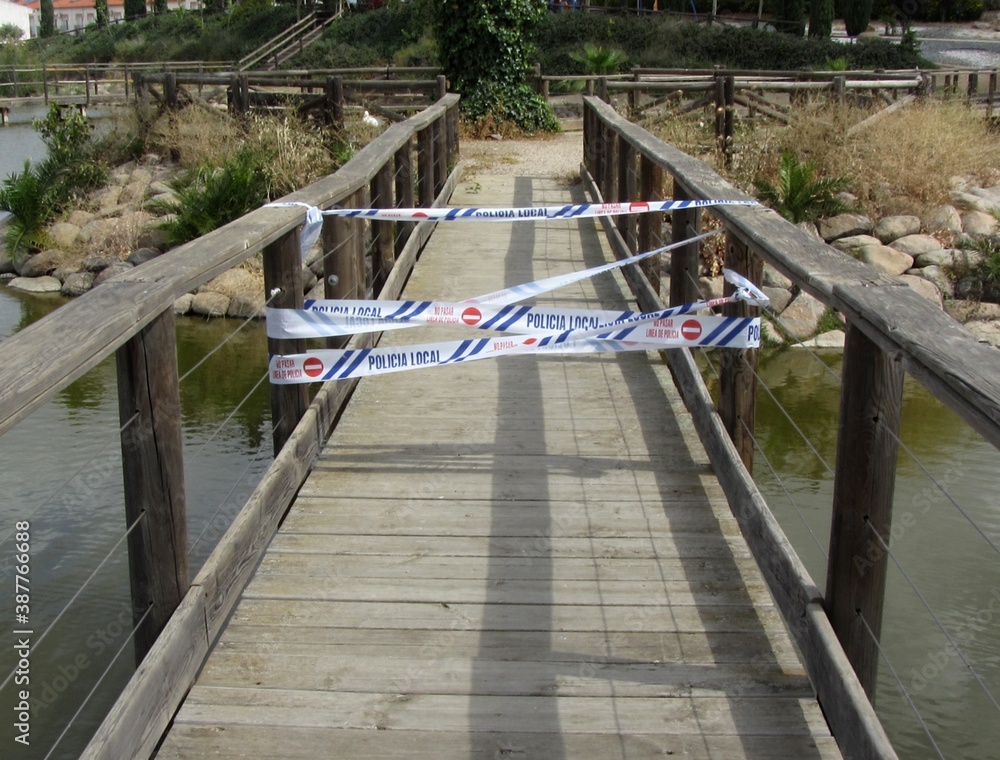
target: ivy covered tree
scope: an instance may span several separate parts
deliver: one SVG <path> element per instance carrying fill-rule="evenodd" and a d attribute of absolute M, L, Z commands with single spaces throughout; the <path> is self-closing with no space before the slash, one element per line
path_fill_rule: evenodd
<path fill-rule="evenodd" d="M 805 0 L 780 0 L 780 13 L 779 18 L 780 26 L 780 30 L 797 37 L 802 37 L 805 30 L 804 18 L 805 4 Z"/>
<path fill-rule="evenodd" d="M 810 0 L 809 21 L 808 37 L 812 38 L 825 40 L 830 38 L 832 31 L 832 24 L 834 16 L 834 0 Z"/>
<path fill-rule="evenodd" d="M 846 31 L 850 37 L 856 37 L 867 30 L 871 17 L 873 5 L 873 0 L 845 0 L 844 7 L 844 19 Z"/>
<path fill-rule="evenodd" d="M 109 16 L 107 0 L 95 0 L 95 14 L 97 27 L 101 29 L 106 28 L 109 22 Z"/>
<path fill-rule="evenodd" d="M 526 72 L 531 60 L 531 37 L 546 12 L 545 0 L 434 0 L 440 61 L 453 89 L 462 95 L 461 107 L 465 117 L 476 122 L 490 117 L 497 122 L 513 122 L 526 131 L 558 131 L 558 124 L 548 105 L 526 82 Z"/>
<path fill-rule="evenodd" d="M 132 21 L 146 16 L 146 0 L 124 0 L 124 16 L 126 21 Z"/>
<path fill-rule="evenodd" d="M 159 15 L 167 13 L 169 9 L 168 4 L 168 0 L 153 0 L 153 11 L 154 15 Z"/>
<path fill-rule="evenodd" d="M 40 10 L 39 33 L 40 37 L 48 37 L 53 36 L 55 32 L 54 11 L 53 0 L 40 0 Z"/>

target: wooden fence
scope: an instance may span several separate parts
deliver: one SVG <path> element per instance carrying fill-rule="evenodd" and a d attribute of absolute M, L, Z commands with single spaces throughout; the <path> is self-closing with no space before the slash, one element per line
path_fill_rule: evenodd
<path fill-rule="evenodd" d="M 310 405 L 305 386 L 272 386 L 275 460 L 193 582 L 188 577 L 183 468 L 173 301 L 257 253 L 263 252 L 266 290 L 271 306 L 302 308 L 300 232 L 305 208 L 262 208 L 104 284 L 2 342 L 4 361 L 0 376 L 0 436 L 113 352 L 117 356 L 127 525 L 136 525 L 128 536 L 134 620 L 146 620 L 135 636 L 139 667 L 83 756 L 113 760 L 150 755 L 247 581 L 353 387 L 353 382 L 324 385 Z M 389 127 L 334 174 L 284 198 L 324 208 L 336 204 L 363 207 L 437 205 L 451 194 L 457 175 L 448 176 L 458 151 L 458 95 L 449 95 L 407 121 Z M 396 299 L 433 225 L 328 218 L 322 236 L 327 297 L 366 297 L 368 271 L 377 294 L 384 299 Z M 270 342 L 269 351 L 299 351 L 298 341 Z M 355 336 L 351 345 L 361 348 L 374 344 L 379 336 Z"/>
<path fill-rule="evenodd" d="M 798 286 L 847 318 L 827 586 L 822 594 L 787 542 L 748 472 L 752 463 L 757 351 L 726 351 L 720 361 L 720 395 L 717 411 L 688 350 L 667 351 L 669 364 L 735 514 L 801 652 L 828 721 L 846 757 L 895 757 L 867 699 L 874 693 L 888 556 L 879 550 L 872 532 L 889 542 L 903 376 L 908 371 L 994 445 L 1000 446 L 1000 353 L 981 344 L 958 323 L 901 283 L 809 236 L 773 212 L 762 207 L 729 207 L 712 209 L 727 234 L 727 265 L 758 282 L 764 261 L 791 279 Z M 593 193 L 607 202 L 663 198 L 665 191 L 675 198 L 748 199 L 703 163 L 658 140 L 595 97 L 585 98 L 584 130 L 586 182 Z M 654 214 L 603 221 L 619 258 L 656 247 L 660 220 Z M 669 303 L 678 304 L 697 300 L 698 245 L 691 245 L 671 253 Z M 657 261 L 644 270 L 633 267 L 626 273 L 644 311 L 660 308 Z M 674 212 L 671 223 L 674 240 L 684 240 L 700 229 L 699 211 Z M 757 310 L 741 304 L 730 307 L 731 314 L 753 315 Z M 872 561 L 863 565 L 852 561 L 858 556 Z"/>

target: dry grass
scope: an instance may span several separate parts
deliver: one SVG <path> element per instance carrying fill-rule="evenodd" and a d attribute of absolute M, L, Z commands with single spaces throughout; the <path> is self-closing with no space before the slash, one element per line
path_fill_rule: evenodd
<path fill-rule="evenodd" d="M 948 202 L 951 177 L 968 176 L 983 184 L 993 184 L 1000 176 L 1000 143 L 991 135 L 981 114 L 956 103 L 927 102 L 915 104 L 891 114 L 855 135 L 847 136 L 847 129 L 872 114 L 871 110 L 847 106 L 824 106 L 793 111 L 793 122 L 787 126 L 741 120 L 736 135 L 732 170 L 725 170 L 712 130 L 711 110 L 650 125 L 651 130 L 666 141 L 706 162 L 742 189 L 752 193 L 756 177 L 774 182 L 781 151 L 786 149 L 817 166 L 819 177 L 847 177 L 864 210 L 874 216 L 905 212 L 918 214 L 929 207 Z"/>

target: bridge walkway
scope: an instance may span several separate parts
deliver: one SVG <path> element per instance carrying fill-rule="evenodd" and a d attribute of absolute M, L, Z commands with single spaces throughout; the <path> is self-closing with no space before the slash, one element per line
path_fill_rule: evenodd
<path fill-rule="evenodd" d="M 636 758 L 674 756 L 705 758 L 840 758 L 778 612 L 744 542 L 667 370 L 654 353 L 484 361 L 363 380 L 179 713 L 156 757 L 411 758 Z M 416 267 L 405 296 L 455 300 L 611 260 L 610 248 L 592 220 L 525 224 L 439 225 Z M 453 200 L 457 205 L 498 206 L 583 202 L 581 188 L 538 175 L 468 181 Z M 620 276 L 603 275 L 538 300 L 582 308 L 626 308 L 629 292 Z M 448 331 L 416 329 L 385 334 L 383 344 L 449 339 Z"/>

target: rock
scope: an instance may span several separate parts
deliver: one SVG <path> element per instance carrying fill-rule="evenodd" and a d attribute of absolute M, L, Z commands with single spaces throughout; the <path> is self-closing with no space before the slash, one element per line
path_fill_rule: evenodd
<path fill-rule="evenodd" d="M 943 306 L 943 300 L 942 293 L 934 283 L 927 279 L 911 275 L 904 274 L 899 277 L 909 287 L 923 297 L 940 307 Z"/>
<path fill-rule="evenodd" d="M 802 339 L 810 337 L 816 332 L 819 321 L 826 309 L 824 304 L 805 292 L 801 292 L 786 308 L 781 315 L 781 325 L 793 338 Z"/>
<path fill-rule="evenodd" d="M 176 194 L 172 193 L 163 193 L 154 195 L 144 204 L 144 208 L 154 213 L 161 214 L 167 209 L 172 209 L 178 200 Z"/>
<path fill-rule="evenodd" d="M 975 237 L 985 237 L 993 234 L 997 231 L 998 225 L 998 221 L 992 214 L 988 214 L 981 211 L 973 210 L 965 212 L 962 216 L 963 231 L 968 235 Z"/>
<path fill-rule="evenodd" d="M 240 293 L 232 297 L 227 312 L 227 316 L 237 318 L 247 319 L 250 318 L 264 318 L 266 314 L 265 299 L 263 291 L 255 293 Z"/>
<path fill-rule="evenodd" d="M 761 290 L 767 295 L 770 300 L 770 306 L 771 310 L 780 315 L 791 301 L 792 295 L 790 291 L 783 288 L 778 288 L 767 286 L 762 286 Z"/>
<path fill-rule="evenodd" d="M 821 334 L 801 344 L 807 347 L 821 349 L 843 349 L 845 344 L 845 332 L 842 330 L 833 330 Z"/>
<path fill-rule="evenodd" d="M 913 257 L 888 246 L 878 245 L 876 246 L 869 246 L 859 249 L 857 256 L 859 260 L 887 274 L 894 275 L 899 275 L 911 268 L 913 264 Z"/>
<path fill-rule="evenodd" d="M 95 218 L 93 213 L 81 209 L 77 209 L 70 212 L 66 220 L 69 223 L 81 228 L 83 227 Z"/>
<path fill-rule="evenodd" d="M 106 211 L 118 206 L 122 188 L 116 185 L 111 185 L 98 191 L 93 195 L 92 200 L 93 207 L 100 212 Z"/>
<path fill-rule="evenodd" d="M 232 297 L 238 294 L 263 292 L 262 282 L 250 272 L 240 267 L 236 267 L 221 274 L 200 288 L 198 293 L 209 292 L 220 293 Z"/>
<path fill-rule="evenodd" d="M 762 284 L 777 288 L 790 289 L 793 287 L 793 282 L 783 274 L 766 263 L 763 268 Z"/>
<path fill-rule="evenodd" d="M 915 259 L 915 267 L 922 268 L 930 266 L 945 267 L 953 267 L 958 266 L 969 267 L 977 265 L 982 259 L 982 255 L 976 251 L 969 251 L 962 249 L 941 249 L 918 255 Z"/>
<path fill-rule="evenodd" d="M 58 279 L 47 275 L 39 277 L 16 277 L 8 281 L 8 287 L 22 292 L 35 293 L 55 293 L 59 292 L 62 286 Z"/>
<path fill-rule="evenodd" d="M 900 215 L 885 217 L 879 220 L 874 227 L 873 234 L 882 244 L 888 244 L 900 238 L 920 233 L 921 221 L 917 216 Z"/>
<path fill-rule="evenodd" d="M 174 301 L 174 313 L 177 315 L 182 316 L 190 313 L 194 296 L 189 293 L 183 295 Z"/>
<path fill-rule="evenodd" d="M 858 197 L 850 192 L 845 191 L 841 191 L 836 193 L 835 197 L 838 202 L 845 206 L 852 207 L 857 205 L 858 201 Z"/>
<path fill-rule="evenodd" d="M 134 266 L 127 262 L 116 260 L 107 267 L 98 272 L 94 279 L 93 286 L 96 287 L 124 272 L 131 270 Z"/>
<path fill-rule="evenodd" d="M 859 235 L 839 239 L 833 242 L 833 246 L 878 269 L 890 275 L 897 275 L 911 268 L 913 264 L 912 257 L 884 245 L 876 238 L 868 235 Z"/>
<path fill-rule="evenodd" d="M 14 274 L 15 272 L 13 260 L 11 256 L 7 251 L 5 246 L 0 246 L 0 275 L 7 274 Z"/>
<path fill-rule="evenodd" d="M 119 204 L 132 206 L 140 204 L 145 198 L 148 187 L 148 183 L 139 181 L 130 181 L 122 190 L 119 196 Z"/>
<path fill-rule="evenodd" d="M 1000 305 L 972 300 L 955 299 L 944 302 L 945 311 L 957 320 L 964 323 L 969 321 L 1000 320 Z"/>
<path fill-rule="evenodd" d="M 126 260 L 134 266 L 138 266 L 159 257 L 162 253 L 159 249 L 150 247 L 141 247 L 132 252 Z"/>
<path fill-rule="evenodd" d="M 191 305 L 191 311 L 196 314 L 208 317 L 224 317 L 228 311 L 230 300 L 229 296 L 216 292 L 200 292 L 194 295 Z"/>
<path fill-rule="evenodd" d="M 81 233 L 81 227 L 75 224 L 64 222 L 57 222 L 48 227 L 46 233 L 48 238 L 55 247 L 65 249 L 71 249 Z"/>
<path fill-rule="evenodd" d="M 955 207 L 950 205 L 942 205 L 934 207 L 927 212 L 923 219 L 923 228 L 929 233 L 941 231 L 957 234 L 963 231 L 961 216 Z"/>
<path fill-rule="evenodd" d="M 307 292 L 316 285 L 319 279 L 317 275 L 308 267 L 303 267 L 302 274 L 303 292 Z"/>
<path fill-rule="evenodd" d="M 81 229 L 79 236 L 79 242 L 85 245 L 101 246 L 110 236 L 114 234 L 121 221 L 116 218 L 95 218 Z"/>
<path fill-rule="evenodd" d="M 52 271 L 50 274 L 61 282 L 65 284 L 67 277 L 80 271 L 78 267 L 73 265 L 61 266 Z"/>
<path fill-rule="evenodd" d="M 935 284 L 945 297 L 950 298 L 954 296 L 954 284 L 939 266 L 931 266 L 911 270 L 906 273 L 921 277 Z"/>
<path fill-rule="evenodd" d="M 1000 323 L 994 322 L 988 322 L 976 321 L 965 324 L 965 326 L 976 338 L 980 343 L 986 343 L 995 347 L 1000 347 Z"/>
<path fill-rule="evenodd" d="M 978 203 L 974 203 L 973 207 L 979 210 L 987 212 L 994 211 L 1000 211 L 1000 187 L 994 187 L 990 188 L 970 188 L 969 193 L 978 199 Z"/>
<path fill-rule="evenodd" d="M 40 252 L 30 257 L 23 265 L 20 274 L 24 277 L 38 277 L 51 274 L 57 268 L 61 265 L 64 254 L 60 249 L 51 248 Z"/>
<path fill-rule="evenodd" d="M 165 182 L 157 180 L 153 180 L 149 186 L 149 191 L 154 197 L 159 195 L 168 194 L 175 194 L 175 192 L 171 186 Z"/>
<path fill-rule="evenodd" d="M 812 238 L 822 241 L 823 239 L 818 230 L 815 223 L 808 221 L 804 221 L 797 224 L 796 226 Z"/>
<path fill-rule="evenodd" d="M 149 186 L 153 179 L 153 174 L 149 169 L 142 167 L 135 167 L 129 176 L 129 184 L 141 184 L 144 186 Z"/>
<path fill-rule="evenodd" d="M 162 252 L 168 250 L 170 246 L 166 231 L 154 226 L 146 229 L 139 233 L 137 240 L 137 246 L 144 248 L 154 248 Z"/>
<path fill-rule="evenodd" d="M 93 272 L 98 272 L 110 266 L 114 263 L 118 261 L 116 257 L 107 254 L 93 253 L 84 257 L 80 264 L 82 270 Z"/>
<path fill-rule="evenodd" d="M 764 344 L 780 345 L 784 344 L 785 340 L 784 336 L 769 320 L 765 319 L 761 321 L 761 339 Z"/>
<path fill-rule="evenodd" d="M 31 257 L 33 253 L 23 248 L 17 248 L 12 255 L 12 266 L 15 273 L 20 275 L 26 263 Z"/>
<path fill-rule="evenodd" d="M 75 272 L 67 275 L 63 281 L 61 291 L 63 295 L 72 296 L 78 296 L 90 290 L 93 286 L 95 277 L 93 273 L 89 272 Z"/>
<path fill-rule="evenodd" d="M 721 275 L 712 278 L 704 277 L 699 277 L 699 290 L 703 298 L 708 299 L 720 298 L 723 296 L 724 280 Z"/>
<path fill-rule="evenodd" d="M 898 239 L 893 242 L 891 247 L 901 252 L 908 254 L 914 258 L 922 254 L 943 249 L 942 243 L 930 235 L 922 234 L 913 234 Z"/>
<path fill-rule="evenodd" d="M 819 233 L 825 241 L 830 242 L 848 236 L 867 234 L 872 231 L 872 221 L 866 216 L 854 213 L 845 213 L 821 220 L 819 224 Z"/>

